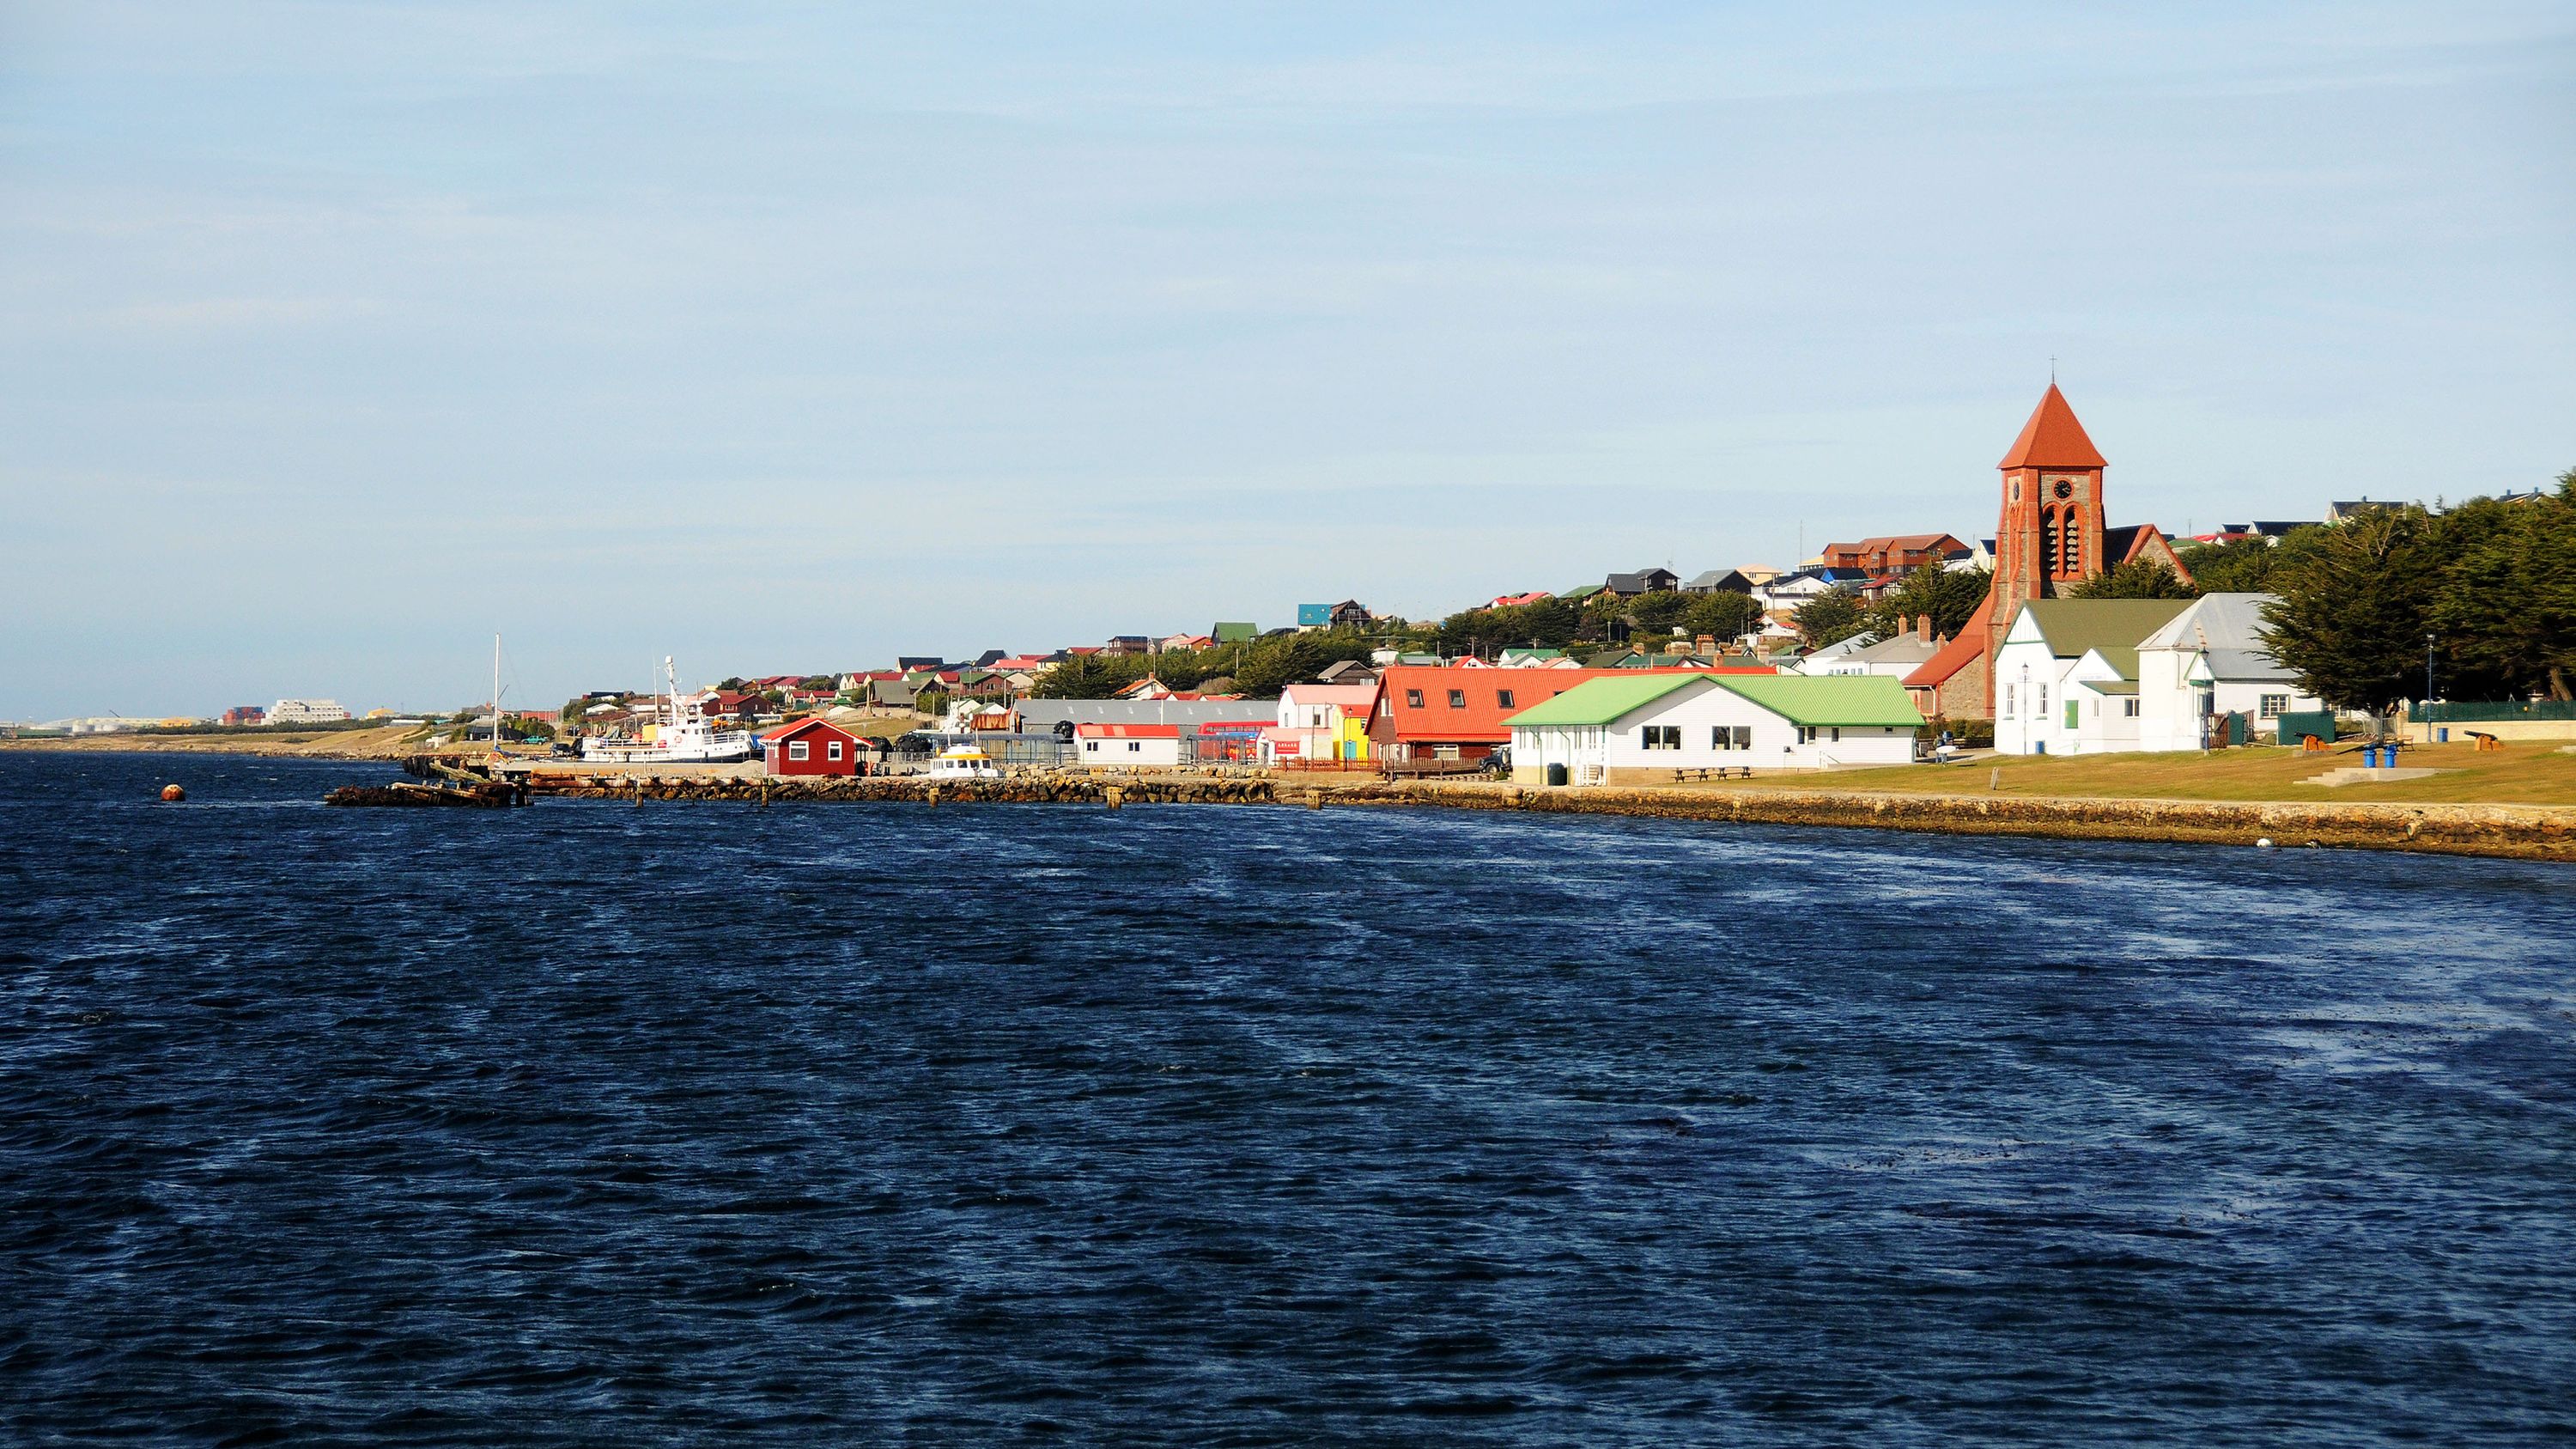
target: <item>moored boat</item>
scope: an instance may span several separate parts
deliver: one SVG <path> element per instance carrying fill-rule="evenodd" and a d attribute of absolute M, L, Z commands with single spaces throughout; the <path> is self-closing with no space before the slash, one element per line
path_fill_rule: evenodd
<path fill-rule="evenodd" d="M 754 740 L 747 731 L 723 729 L 707 717 L 698 696 L 683 696 L 677 688 L 672 659 L 664 660 L 666 687 L 655 699 L 654 718 L 642 727 L 640 734 L 585 738 L 581 757 L 588 762 L 626 764 L 725 763 L 750 759 Z"/>

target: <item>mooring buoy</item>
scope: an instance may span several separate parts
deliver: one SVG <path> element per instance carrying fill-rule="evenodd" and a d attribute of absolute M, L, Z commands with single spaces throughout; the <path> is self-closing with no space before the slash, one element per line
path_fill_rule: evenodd
<path fill-rule="evenodd" d="M 161 801 L 174 803 L 184 801 L 186 793 L 182 786 L 174 783 L 163 786 L 159 795 Z"/>

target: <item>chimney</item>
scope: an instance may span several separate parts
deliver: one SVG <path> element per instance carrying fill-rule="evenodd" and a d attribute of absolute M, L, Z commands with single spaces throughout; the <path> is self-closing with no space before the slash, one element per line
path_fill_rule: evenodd
<path fill-rule="evenodd" d="M 1918 639 L 1928 642 L 1931 637 L 1931 619 L 1928 613 L 1918 616 L 1916 634 Z"/>

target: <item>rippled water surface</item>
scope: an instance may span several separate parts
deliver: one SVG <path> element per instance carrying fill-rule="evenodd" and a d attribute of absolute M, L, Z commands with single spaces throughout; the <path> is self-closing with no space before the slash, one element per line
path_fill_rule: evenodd
<path fill-rule="evenodd" d="M 326 811 L 318 795 L 376 767 L 137 757 L 0 757 L 0 1440 L 231 1442 L 1172 1443 L 2525 1443 L 2576 1430 L 2576 869 L 2438 858 L 2012 841 L 1477 814 L 1222 808 L 625 806 L 548 801 L 524 812 Z"/>

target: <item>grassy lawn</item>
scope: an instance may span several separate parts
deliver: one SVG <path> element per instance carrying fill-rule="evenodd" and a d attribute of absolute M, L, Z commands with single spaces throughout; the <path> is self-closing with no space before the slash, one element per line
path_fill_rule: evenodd
<path fill-rule="evenodd" d="M 2400 764 L 2438 768 L 2446 773 L 2420 779 L 2330 787 L 2302 783 L 2334 767 L 2360 764 L 2360 754 L 2303 755 L 2294 749 L 2248 747 L 2205 756 L 2195 753 L 2137 753 L 2088 756 L 1992 757 L 1949 767 L 1920 766 L 1776 776 L 1704 786 L 1712 789 L 1823 788 L 1922 793 L 1984 793 L 1999 770 L 1998 793 L 2009 795 L 2188 799 L 2232 801 L 2454 803 L 2576 805 L 2576 754 L 2560 753 L 2559 742 L 2510 743 L 2500 751 L 2480 753 L 2464 742 L 2405 750 Z"/>

